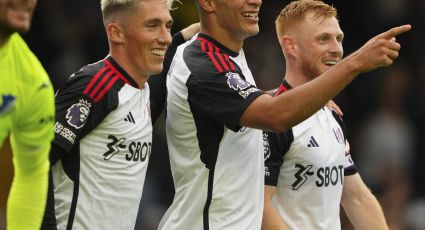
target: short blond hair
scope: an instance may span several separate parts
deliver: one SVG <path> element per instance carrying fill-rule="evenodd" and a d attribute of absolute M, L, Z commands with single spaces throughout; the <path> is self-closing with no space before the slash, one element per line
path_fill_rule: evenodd
<path fill-rule="evenodd" d="M 101 0 L 100 2 L 101 6 L 101 10 L 103 15 L 104 20 L 111 15 L 117 12 L 129 9 L 130 8 L 137 4 L 139 2 L 144 0 Z M 180 0 L 162 0 L 169 10 L 173 9 L 175 3 L 179 3 L 181 4 Z"/>
<path fill-rule="evenodd" d="M 276 26 L 276 30 L 278 38 L 279 38 L 286 34 L 288 28 L 289 28 L 296 23 L 302 19 L 303 19 L 307 12 L 314 12 L 316 18 L 323 17 L 337 17 L 337 11 L 334 7 L 327 4 L 320 0 L 296 0 L 287 5 L 280 13 L 275 22 Z"/>

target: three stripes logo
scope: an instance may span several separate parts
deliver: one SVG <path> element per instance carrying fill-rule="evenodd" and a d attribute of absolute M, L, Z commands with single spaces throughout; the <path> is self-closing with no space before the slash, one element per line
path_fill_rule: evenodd
<path fill-rule="evenodd" d="M 309 144 L 306 146 L 310 148 L 311 147 L 319 147 L 319 145 L 313 136 L 311 136 L 310 139 Z"/>
<path fill-rule="evenodd" d="M 125 119 L 124 117 L 124 121 L 125 121 L 135 124 L 135 121 L 133 116 L 131 112 L 130 111 Z"/>

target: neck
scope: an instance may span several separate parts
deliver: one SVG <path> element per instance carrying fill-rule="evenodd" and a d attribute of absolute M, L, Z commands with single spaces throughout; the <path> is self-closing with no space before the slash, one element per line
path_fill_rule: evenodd
<path fill-rule="evenodd" d="M 219 26 L 218 25 L 214 26 L 214 25 L 203 24 L 202 23 L 200 32 L 205 34 L 213 38 L 220 43 L 229 49 L 237 53 L 239 53 L 243 46 L 243 43 L 244 39 L 242 38 L 238 38 L 237 36 L 233 36 L 231 33 Z"/>
<path fill-rule="evenodd" d="M 10 38 L 11 36 L 11 34 L 0 32 L 0 47 L 3 47 L 7 42 Z"/>
<path fill-rule="evenodd" d="M 110 55 L 119 65 L 122 69 L 124 69 L 127 74 L 135 81 L 138 85 L 141 90 L 148 79 L 150 77 L 146 74 L 141 73 L 138 69 L 133 67 L 136 66 L 132 64 L 133 60 L 126 55 L 123 55 L 122 52 L 114 52 L 111 48 L 110 53 Z"/>
<path fill-rule="evenodd" d="M 303 68 L 298 68 L 293 65 L 288 61 L 286 67 L 285 78 L 288 83 L 294 88 L 309 82 L 308 77 L 300 70 Z"/>

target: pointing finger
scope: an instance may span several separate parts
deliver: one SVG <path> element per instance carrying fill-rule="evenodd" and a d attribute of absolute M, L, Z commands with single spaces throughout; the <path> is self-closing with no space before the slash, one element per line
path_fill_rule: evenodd
<path fill-rule="evenodd" d="M 400 34 L 404 33 L 410 30 L 411 29 L 411 25 L 402 25 L 404 26 L 395 27 L 377 36 L 383 38 L 390 40 L 396 36 Z"/>

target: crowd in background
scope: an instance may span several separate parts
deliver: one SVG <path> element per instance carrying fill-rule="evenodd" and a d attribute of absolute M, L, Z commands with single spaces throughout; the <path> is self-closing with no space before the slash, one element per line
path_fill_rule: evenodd
<path fill-rule="evenodd" d="M 327 2 L 338 8 L 341 27 L 345 33 L 344 48 L 346 55 L 358 48 L 371 37 L 394 26 L 411 23 L 413 30 L 398 37 L 402 47 L 401 55 L 391 67 L 373 71 L 360 77 L 340 94 L 335 100 L 344 112 L 344 120 L 347 125 L 352 155 L 362 177 L 381 203 L 391 229 L 425 229 L 425 157 L 423 152 L 425 140 L 425 47 L 425 0 L 367 0 L 350 1 L 336 0 Z M 93 62 L 106 56 L 108 47 L 101 16 L 99 1 L 87 1 L 79 0 L 69 1 L 45 0 L 38 3 L 30 33 L 24 36 L 30 47 L 39 58 L 49 74 L 56 89 L 62 85 L 70 74 L 80 68 L 83 64 Z M 264 0 L 260 15 L 260 34 L 247 40 L 244 47 L 253 74 L 260 89 L 268 90 L 278 87 L 285 69 L 284 59 L 274 31 L 274 20 L 280 11 L 288 2 L 283 0 Z M 154 145 L 142 200 L 143 207 L 139 212 L 137 229 L 156 229 L 159 220 L 172 200 L 174 191 L 168 159 L 164 126 L 164 116 L 155 124 Z M 182 0 L 183 5 L 172 12 L 175 23 L 173 29 L 173 33 L 198 20 L 193 0 Z M 349 223 L 343 223 L 343 229 L 350 229 Z"/>

